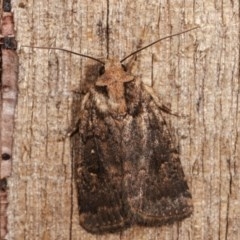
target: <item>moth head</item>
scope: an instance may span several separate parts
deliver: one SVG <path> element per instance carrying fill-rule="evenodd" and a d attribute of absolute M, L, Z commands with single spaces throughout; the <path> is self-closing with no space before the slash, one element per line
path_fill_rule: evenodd
<path fill-rule="evenodd" d="M 99 76 L 103 75 L 105 72 L 105 65 L 101 65 L 99 69 Z M 121 64 L 123 71 L 127 72 L 127 66 L 125 64 Z"/>
<path fill-rule="evenodd" d="M 133 80 L 133 76 L 126 71 L 126 67 L 118 60 L 114 59 L 108 59 L 105 63 L 100 69 L 99 71 L 100 75 L 96 83 L 96 86 L 108 86 L 117 83 L 121 83 L 128 82 Z"/>

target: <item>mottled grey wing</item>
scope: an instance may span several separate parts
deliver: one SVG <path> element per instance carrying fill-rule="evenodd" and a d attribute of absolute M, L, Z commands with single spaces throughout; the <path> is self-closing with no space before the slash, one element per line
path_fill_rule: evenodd
<path fill-rule="evenodd" d="M 183 219 L 191 214 L 193 209 L 192 206 L 191 196 L 183 171 L 180 161 L 178 152 L 169 132 L 169 128 L 161 115 L 161 111 L 151 97 L 142 88 L 142 94 L 134 97 L 140 99 L 139 105 L 133 116 L 129 115 L 125 122 L 124 130 L 122 133 L 124 155 L 125 160 L 123 164 L 124 174 L 123 188 L 126 193 L 130 210 L 133 216 L 132 221 L 139 224 L 148 225 L 160 225 Z"/>
<path fill-rule="evenodd" d="M 90 99 L 87 103 L 81 118 L 80 129 L 80 157 L 75 166 L 76 168 L 76 181 L 78 196 L 78 200 L 80 216 L 80 223 L 87 231 L 94 233 L 101 233 L 118 231 L 126 227 L 129 221 L 128 216 L 129 211 L 126 208 L 122 194 L 122 163 L 119 145 L 121 141 L 120 131 L 110 117 L 101 115 L 97 110 Z"/>

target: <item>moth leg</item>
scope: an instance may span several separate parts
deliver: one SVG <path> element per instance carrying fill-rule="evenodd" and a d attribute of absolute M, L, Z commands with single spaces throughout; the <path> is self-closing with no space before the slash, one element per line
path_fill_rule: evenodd
<path fill-rule="evenodd" d="M 79 131 L 79 126 L 80 120 L 79 118 L 76 124 L 73 125 L 75 126 L 70 127 L 67 132 L 66 135 L 67 137 L 71 137 L 76 133 Z"/>
<path fill-rule="evenodd" d="M 144 84 L 143 83 L 143 87 L 148 93 L 152 98 L 157 106 L 159 107 L 159 109 L 168 114 L 178 117 L 186 117 L 186 115 L 180 115 L 177 113 L 173 113 L 170 108 L 169 108 L 165 105 L 161 103 L 161 101 L 154 91 L 153 88 L 150 87 Z"/>
<path fill-rule="evenodd" d="M 60 142 L 65 140 L 70 137 L 71 137 L 76 134 L 79 130 L 79 126 L 80 118 L 75 125 L 65 130 L 60 133 L 60 136 L 57 137 L 57 141 Z"/>

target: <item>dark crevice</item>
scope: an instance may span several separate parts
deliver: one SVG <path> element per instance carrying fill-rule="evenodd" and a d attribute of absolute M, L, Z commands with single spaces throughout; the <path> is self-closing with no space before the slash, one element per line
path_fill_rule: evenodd
<path fill-rule="evenodd" d="M 1 179 L 0 180 L 0 190 L 1 192 L 5 192 L 6 191 L 8 187 L 7 186 L 7 179 L 5 178 Z"/>
<path fill-rule="evenodd" d="M 2 5 L 4 13 L 5 12 L 10 12 L 11 10 L 11 0 L 3 0 L 3 5 Z"/>
<path fill-rule="evenodd" d="M 3 49 L 9 49 L 16 50 L 17 48 L 17 41 L 16 43 L 15 37 L 3 37 L 1 40 L 1 45 Z"/>

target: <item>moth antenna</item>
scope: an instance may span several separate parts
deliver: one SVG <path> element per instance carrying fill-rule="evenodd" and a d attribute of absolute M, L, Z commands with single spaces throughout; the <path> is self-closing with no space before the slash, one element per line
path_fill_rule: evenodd
<path fill-rule="evenodd" d="M 106 64 L 102 61 L 98 59 L 91 56 L 75 52 L 70 50 L 54 47 L 44 47 L 32 46 L 22 45 L 22 47 L 33 48 L 43 49 L 47 49 L 58 50 L 66 52 L 80 56 L 91 59 L 100 63 L 104 65 Z"/>
<path fill-rule="evenodd" d="M 195 27 L 184 31 L 182 32 L 177 33 L 170 35 L 166 36 L 155 41 L 131 53 L 125 57 L 120 61 L 121 63 L 127 59 L 128 58 L 145 49 L 159 42 L 168 38 L 169 38 L 179 35 L 186 33 L 195 29 L 199 28 L 199 26 Z"/>

